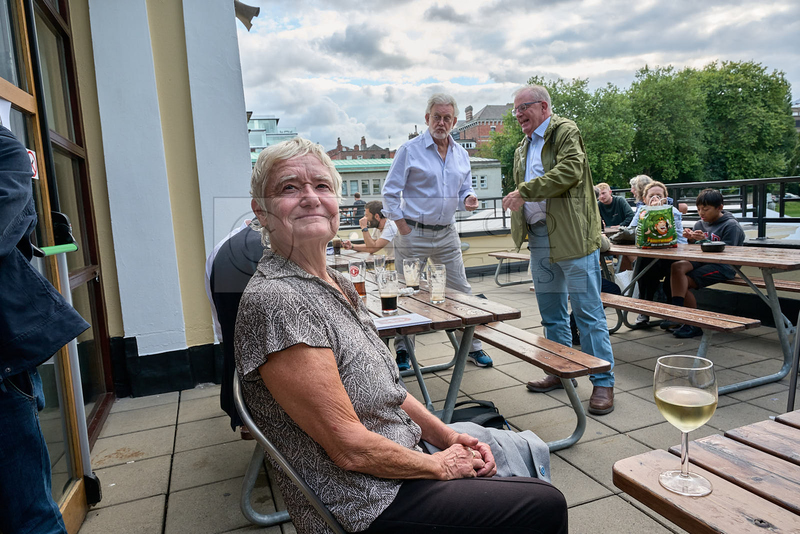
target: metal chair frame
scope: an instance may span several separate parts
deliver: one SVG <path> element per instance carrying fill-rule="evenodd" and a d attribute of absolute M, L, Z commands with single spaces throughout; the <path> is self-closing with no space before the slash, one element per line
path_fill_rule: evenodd
<path fill-rule="evenodd" d="M 345 534 L 346 532 L 313 490 L 294 469 L 285 458 L 256 425 L 247 408 L 243 397 L 240 379 L 238 373 L 234 373 L 233 392 L 235 406 L 243 422 L 247 426 L 257 443 L 243 482 L 242 495 L 240 506 L 243 514 L 251 523 L 263 526 L 270 526 L 286 522 L 290 520 L 288 512 L 284 510 L 268 514 L 260 514 L 253 509 L 251 499 L 252 492 L 264 458 L 264 450 L 272 458 L 290 479 L 296 485 L 333 532 L 337 534 Z"/>

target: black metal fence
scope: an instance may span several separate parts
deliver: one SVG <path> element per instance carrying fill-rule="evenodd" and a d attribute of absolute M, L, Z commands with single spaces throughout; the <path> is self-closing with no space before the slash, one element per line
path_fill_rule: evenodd
<path fill-rule="evenodd" d="M 698 220 L 695 209 L 695 200 L 700 191 L 706 188 L 715 188 L 721 191 L 725 199 L 726 210 L 736 213 L 739 222 L 755 224 L 758 230 L 758 238 L 765 238 L 768 223 L 800 222 L 800 217 L 786 216 L 786 206 L 792 203 L 800 202 L 800 197 L 787 192 L 787 184 L 800 184 L 800 176 L 705 182 L 693 182 L 666 184 L 669 196 L 673 198 L 675 203 L 684 202 L 688 204 L 690 210 L 685 219 L 689 221 Z M 481 204 L 479 211 L 483 212 L 483 218 L 487 227 L 506 229 L 510 228 L 510 215 L 502 209 L 502 197 L 480 198 Z M 345 229 L 358 227 L 358 221 L 355 215 L 356 205 L 342 205 L 340 209 L 340 228 Z M 629 189 L 613 189 L 613 194 L 624 195 L 633 206 L 633 199 Z M 457 221 L 470 217 L 471 213 L 458 211 L 456 215 Z M 767 208 L 778 212 L 778 217 L 768 217 Z M 489 221 L 500 221 L 491 225 Z"/>

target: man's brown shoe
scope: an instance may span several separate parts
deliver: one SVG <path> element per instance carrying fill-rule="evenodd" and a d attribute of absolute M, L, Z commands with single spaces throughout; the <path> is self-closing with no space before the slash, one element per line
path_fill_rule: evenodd
<path fill-rule="evenodd" d="M 590 414 L 599 415 L 603 415 L 612 412 L 614 408 L 613 404 L 614 396 L 613 387 L 594 386 L 592 394 L 590 398 L 588 410 Z"/>
<path fill-rule="evenodd" d="M 529 381 L 526 386 L 529 391 L 539 393 L 549 392 L 550 391 L 563 388 L 560 378 L 554 375 L 547 375 L 545 378 L 534 381 Z M 577 388 L 577 380 L 572 379 L 573 386 Z"/>

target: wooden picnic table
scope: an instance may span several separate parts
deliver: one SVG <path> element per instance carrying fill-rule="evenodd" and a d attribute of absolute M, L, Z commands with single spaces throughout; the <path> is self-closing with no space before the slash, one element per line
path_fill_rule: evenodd
<path fill-rule="evenodd" d="M 773 274 L 792 271 L 800 269 L 800 251 L 789 249 L 742 247 L 727 246 L 723 252 L 703 252 L 699 244 L 680 244 L 673 248 L 652 248 L 646 249 L 638 248 L 634 245 L 612 245 L 609 253 L 615 255 L 627 255 L 645 258 L 680 260 L 731 265 L 737 273 L 758 296 L 770 307 L 773 317 L 784 357 L 784 361 L 780 370 L 776 373 L 726 386 L 721 392 L 728 393 L 780 380 L 788 374 L 792 363 L 793 353 L 789 338 L 794 331 L 793 321 L 789 321 L 782 313 Z M 759 268 L 762 273 L 766 295 L 740 270 L 745 266 Z M 653 264 L 653 262 L 638 273 L 627 287 L 623 289 L 623 294 L 629 295 L 632 291 L 635 283 Z"/>
<path fill-rule="evenodd" d="M 450 423 L 458 394 L 476 326 L 521 317 L 521 312 L 508 306 L 447 288 L 445 292 L 445 303 L 431 305 L 429 292 L 423 287 L 419 292 L 412 295 L 398 297 L 398 313 L 416 313 L 432 320 L 430 324 L 381 330 L 380 335 L 387 340 L 395 335 L 406 336 L 426 331 L 447 331 L 450 340 L 454 347 L 454 358 L 450 363 L 424 367 L 417 365 L 413 344 L 406 342 L 407 349 L 411 358 L 413 370 L 402 374 L 405 376 L 416 375 L 426 406 L 433 411 L 433 406 L 422 377 L 423 373 L 454 367 L 443 411 L 440 416 L 445 423 Z M 366 305 L 370 312 L 377 317 L 383 316 L 376 283 L 368 276 Z M 329 265 L 346 265 L 350 259 L 361 259 L 367 261 L 369 254 L 343 250 L 339 258 L 329 259 Z M 456 339 L 452 331 L 456 329 L 463 329 L 463 334 L 460 344 Z"/>
<path fill-rule="evenodd" d="M 659 484 L 658 477 L 663 470 L 680 468 L 680 447 L 671 447 L 670 451 L 656 450 L 616 462 L 613 468 L 613 482 L 623 491 L 682 528 L 693 533 L 724 533 L 733 534 L 761 532 L 780 533 L 800 533 L 800 411 L 794 411 L 769 420 L 731 430 L 722 435 L 712 435 L 689 443 L 690 470 L 707 478 L 712 483 L 712 494 L 699 498 L 682 496 L 668 491 Z"/>

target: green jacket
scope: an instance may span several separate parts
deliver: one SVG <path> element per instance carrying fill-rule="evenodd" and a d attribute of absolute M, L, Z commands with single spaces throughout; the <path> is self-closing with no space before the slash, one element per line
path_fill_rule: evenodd
<path fill-rule="evenodd" d="M 578 127 L 573 121 L 553 115 L 545 132 L 541 158 L 545 174 L 527 183 L 525 179 L 526 159 L 530 140 L 526 135 L 515 152 L 513 174 L 517 189 L 526 201 L 546 201 L 546 219 L 550 244 L 550 262 L 555 262 L 583 257 L 597 250 L 601 243 L 601 228 L 600 217 L 584 145 Z M 511 234 L 518 252 L 527 237 L 528 228 L 522 208 L 511 215 Z"/>

